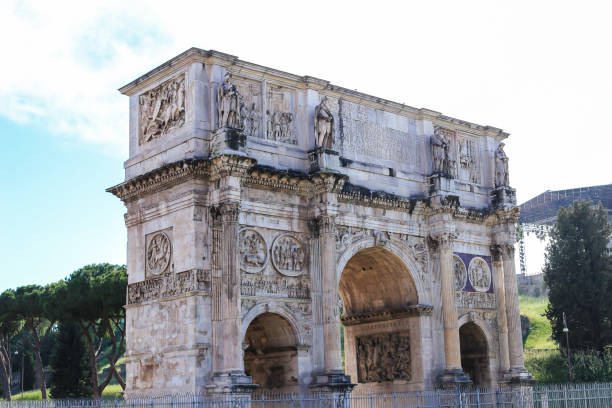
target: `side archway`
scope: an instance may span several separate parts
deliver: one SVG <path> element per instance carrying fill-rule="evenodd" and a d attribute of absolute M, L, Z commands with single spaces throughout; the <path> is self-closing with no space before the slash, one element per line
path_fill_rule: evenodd
<path fill-rule="evenodd" d="M 248 321 L 244 336 L 244 366 L 246 375 L 251 376 L 254 383 L 259 385 L 261 390 L 265 392 L 294 392 L 299 390 L 299 380 L 300 376 L 298 352 L 300 343 L 297 332 L 292 324 L 282 315 L 267 310 Z"/>
<path fill-rule="evenodd" d="M 492 336 L 485 321 L 469 313 L 463 316 L 459 320 L 459 329 L 461 360 L 462 368 L 468 375 L 475 386 L 488 387 L 492 385 L 493 359 L 493 347 Z"/>

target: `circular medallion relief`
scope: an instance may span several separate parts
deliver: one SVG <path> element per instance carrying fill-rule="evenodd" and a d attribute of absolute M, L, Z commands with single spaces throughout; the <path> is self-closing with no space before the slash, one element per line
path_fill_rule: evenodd
<path fill-rule="evenodd" d="M 240 264 L 242 270 L 251 273 L 256 273 L 261 271 L 265 266 L 267 259 L 267 246 L 262 236 L 256 231 L 252 229 L 244 229 L 240 231 L 239 238 Z"/>
<path fill-rule="evenodd" d="M 171 256 L 171 247 L 170 240 L 166 234 L 162 232 L 158 232 L 150 239 L 147 250 L 146 259 L 150 275 L 158 275 L 166 271 L 169 265 Z"/>
<path fill-rule="evenodd" d="M 465 265 L 462 259 L 459 256 L 455 255 L 453 257 L 453 266 L 454 274 L 455 290 L 461 290 L 465 287 L 467 278 L 467 273 Z"/>
<path fill-rule="evenodd" d="M 281 235 L 274 240 L 271 253 L 272 257 L 272 262 L 275 268 L 282 274 L 288 276 L 298 276 L 303 272 L 305 255 L 301 244 L 295 237 L 288 235 Z"/>
<path fill-rule="evenodd" d="M 485 292 L 489 290 L 491 283 L 491 273 L 488 265 L 485 260 L 479 257 L 475 257 L 470 261 L 468 273 L 471 284 L 474 289 L 479 292 Z"/>

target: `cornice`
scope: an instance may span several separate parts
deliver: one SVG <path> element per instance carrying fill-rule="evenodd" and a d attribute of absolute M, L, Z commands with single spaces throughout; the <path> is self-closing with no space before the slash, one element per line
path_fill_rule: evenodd
<path fill-rule="evenodd" d="M 405 307 L 405 308 L 388 311 L 374 312 L 359 313 L 341 317 L 343 325 L 348 326 L 367 323 L 392 320 L 397 319 L 414 316 L 430 315 L 434 307 L 430 305 L 418 304 Z"/>
<path fill-rule="evenodd" d="M 210 170 L 210 161 L 202 159 L 187 159 L 169 164 L 137 177 L 133 178 L 115 186 L 106 189 L 107 192 L 111 193 L 126 202 L 143 195 L 153 193 L 159 191 L 188 179 L 199 177 L 208 177 Z"/>

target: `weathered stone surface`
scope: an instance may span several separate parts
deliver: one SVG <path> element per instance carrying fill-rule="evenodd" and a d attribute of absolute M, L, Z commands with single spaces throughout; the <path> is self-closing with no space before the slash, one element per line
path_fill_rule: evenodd
<path fill-rule="evenodd" d="M 220 52 L 191 49 L 121 89 L 130 99 L 130 158 L 125 162 L 126 180 L 108 190 L 125 201 L 128 239 L 127 358 L 128 394 L 192 392 L 250 392 L 253 381 L 272 391 L 340 391 L 353 387 L 391 392 L 429 388 L 439 381 L 467 380 L 462 365 L 479 385 L 492 385 L 500 379 L 524 379 L 515 280 L 512 286 L 514 227 L 518 215 L 508 178 L 507 159 L 500 142 L 509 135 L 500 130 L 455 119 L 427 109 L 418 109 L 335 86 L 323 80 L 294 75 L 246 62 Z M 345 365 L 341 360 L 340 324 L 344 324 Z"/>

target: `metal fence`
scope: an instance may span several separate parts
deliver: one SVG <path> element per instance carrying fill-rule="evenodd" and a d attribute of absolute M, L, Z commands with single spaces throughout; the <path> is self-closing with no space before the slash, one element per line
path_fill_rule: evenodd
<path fill-rule="evenodd" d="M 452 408 L 605 408 L 612 408 L 612 383 L 599 383 L 597 384 L 583 384 L 548 386 L 529 386 L 492 389 L 467 388 L 445 389 L 430 391 L 383 393 L 370 393 L 355 391 L 349 394 L 334 393 L 280 394 L 256 393 L 249 397 L 242 395 L 228 395 L 218 399 L 204 394 L 185 394 L 104 399 L 99 400 L 85 399 L 73 399 L 38 401 L 24 401 L 0 402 L 0 408 Z"/>

